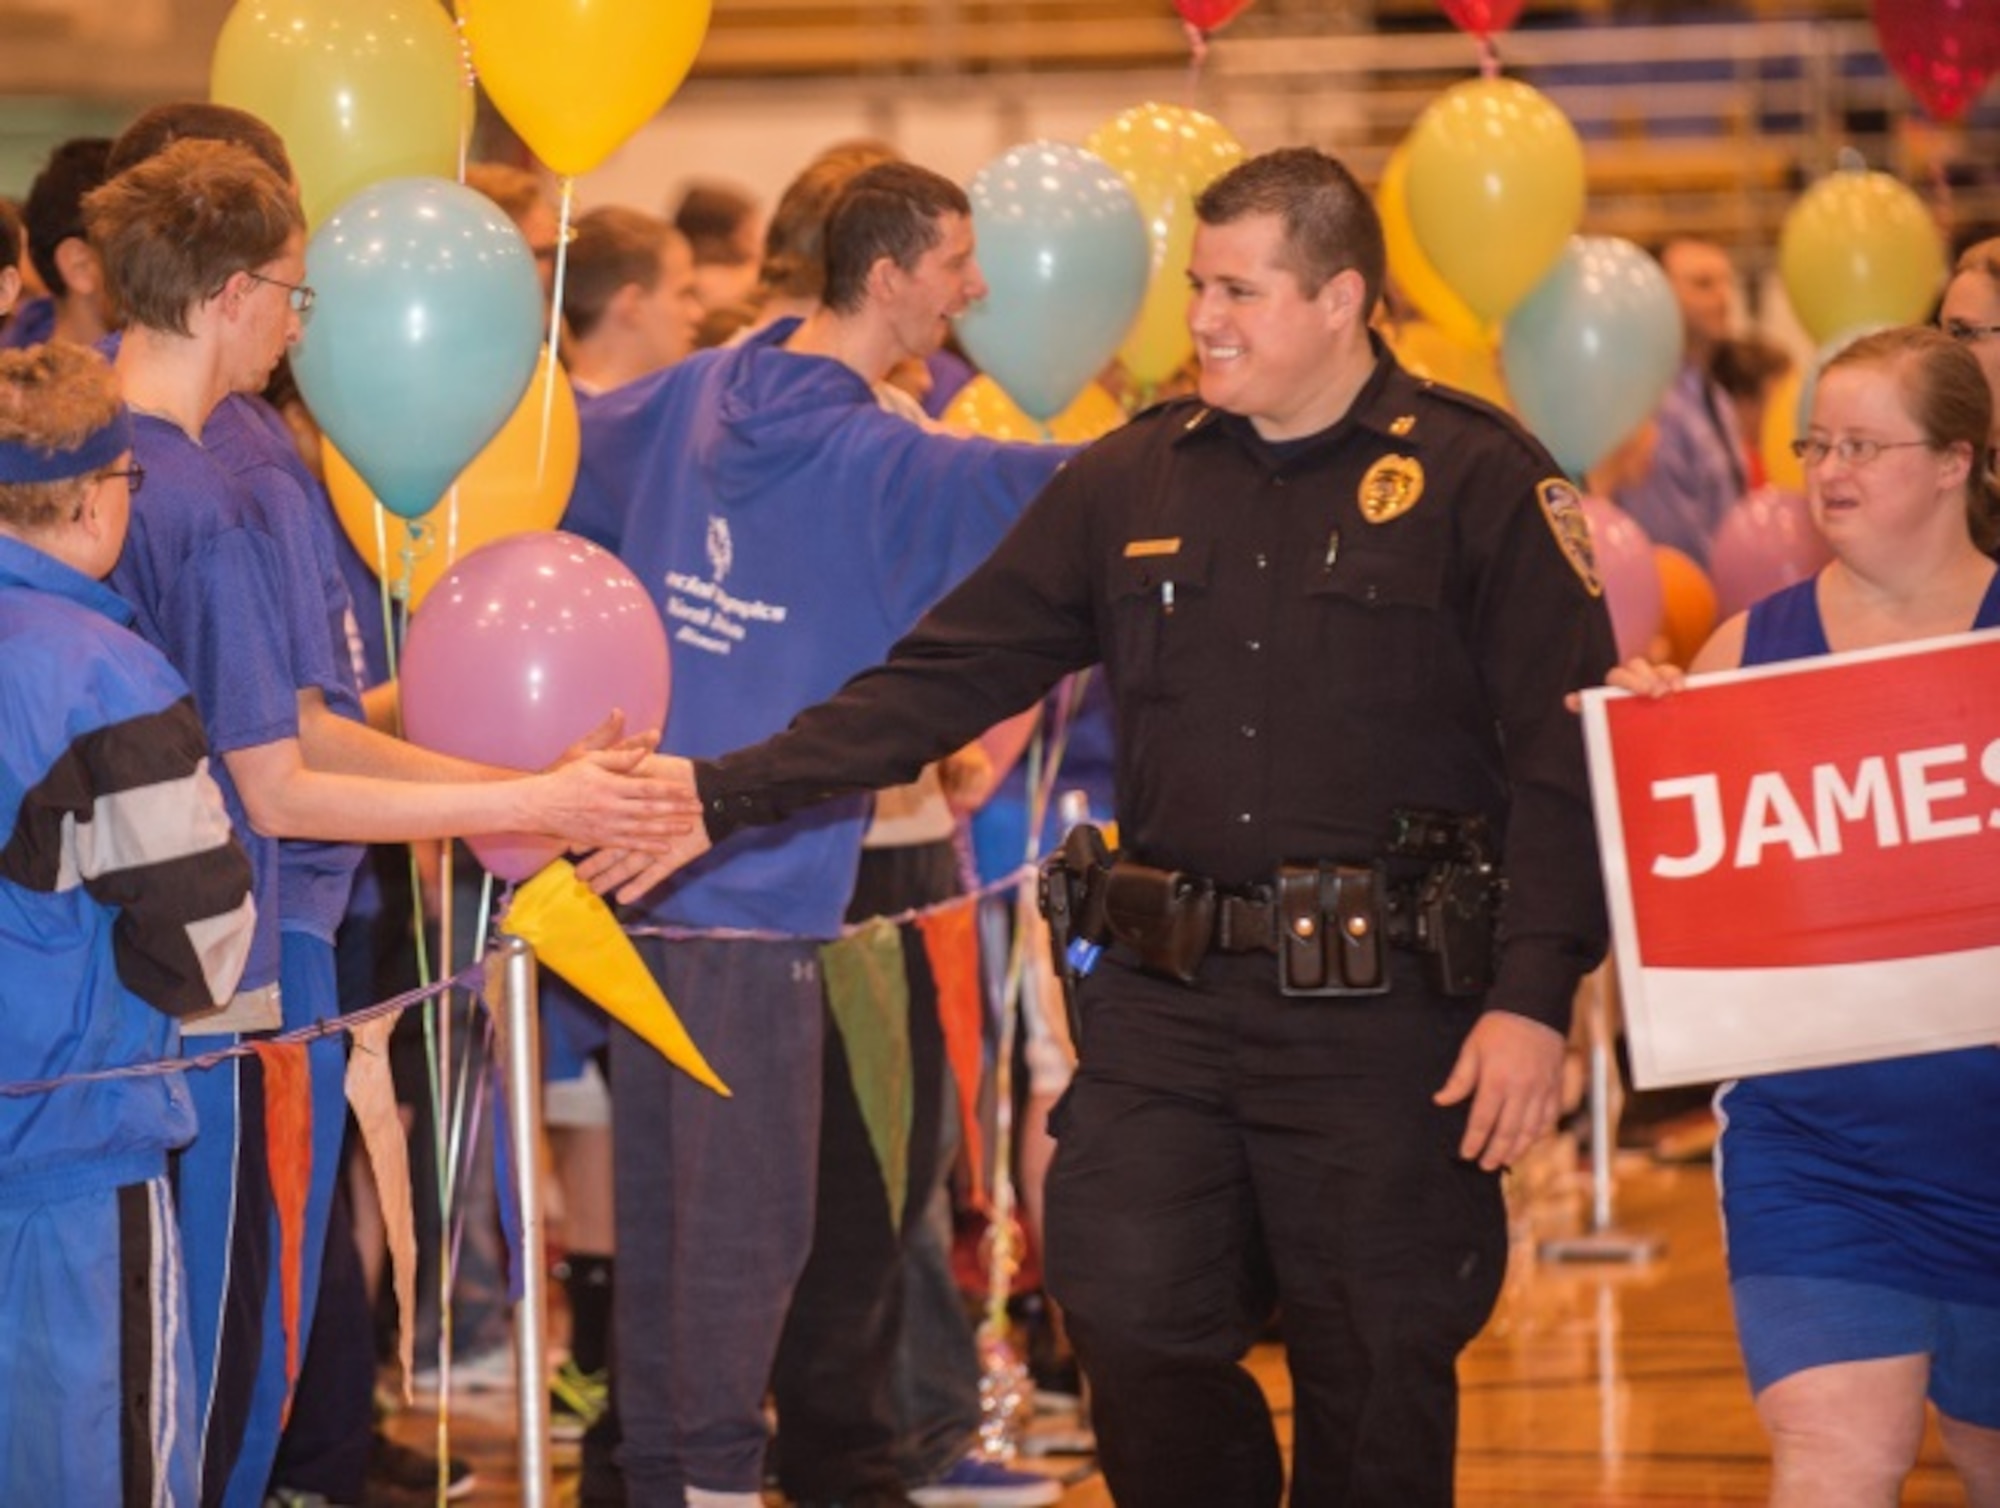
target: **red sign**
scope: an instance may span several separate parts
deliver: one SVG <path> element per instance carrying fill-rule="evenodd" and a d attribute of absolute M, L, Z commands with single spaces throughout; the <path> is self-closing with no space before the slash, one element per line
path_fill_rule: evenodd
<path fill-rule="evenodd" d="M 1628 1023 L 1669 1008 L 1670 1058 L 1704 1052 L 1703 1041 L 1735 1044 L 1739 1073 L 2000 1040 L 2000 828 L 2000 635 L 1984 634 L 1708 676 L 1682 694 L 1654 701 L 1599 691 L 1586 697 L 1586 731 Z M 1650 1081 L 1731 1076 L 1655 1059 Z M 1912 986 L 1943 996 L 1911 1007 Z"/>

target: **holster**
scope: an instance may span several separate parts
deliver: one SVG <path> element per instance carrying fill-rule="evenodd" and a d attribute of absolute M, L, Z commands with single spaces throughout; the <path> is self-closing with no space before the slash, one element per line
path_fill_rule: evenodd
<path fill-rule="evenodd" d="M 1273 901 L 1280 990 L 1284 995 L 1317 997 L 1384 994 L 1390 986 L 1383 952 L 1387 944 L 1384 911 L 1387 881 L 1380 865 L 1324 863 L 1280 866 Z"/>
<path fill-rule="evenodd" d="M 1447 996 L 1464 997 L 1484 995 L 1493 983 L 1499 914 L 1506 883 L 1494 870 L 1481 864 L 1451 863 L 1434 866 L 1425 876 L 1414 895 L 1414 928 L 1417 948 L 1432 958 L 1437 987 Z"/>
<path fill-rule="evenodd" d="M 1105 888 L 1105 924 L 1111 936 L 1135 950 L 1142 969 L 1188 984 L 1194 983 L 1215 932 L 1216 893 L 1213 884 L 1206 879 L 1122 860 L 1110 870 Z"/>
<path fill-rule="evenodd" d="M 1037 904 L 1050 929 L 1052 958 L 1063 989 L 1065 1014 L 1073 1044 L 1081 1048 L 1082 1036 L 1076 989 L 1081 976 L 1089 972 L 1106 937 L 1104 914 L 1106 883 L 1112 861 L 1099 829 L 1089 824 L 1077 824 L 1070 830 L 1060 848 L 1044 860 L 1038 875 Z"/>

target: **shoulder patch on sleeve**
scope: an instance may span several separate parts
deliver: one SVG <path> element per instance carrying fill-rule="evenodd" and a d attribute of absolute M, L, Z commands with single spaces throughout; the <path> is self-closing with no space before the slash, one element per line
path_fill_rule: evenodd
<path fill-rule="evenodd" d="M 1545 480 L 1537 485 L 1537 498 L 1558 545 L 1591 596 L 1598 597 L 1603 594 L 1603 585 L 1596 566 L 1588 522 L 1577 487 L 1566 479 L 1558 477 Z"/>

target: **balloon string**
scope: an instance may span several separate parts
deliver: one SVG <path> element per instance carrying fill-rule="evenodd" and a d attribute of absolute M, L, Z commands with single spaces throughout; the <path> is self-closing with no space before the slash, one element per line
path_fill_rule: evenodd
<path fill-rule="evenodd" d="M 1928 166 L 1932 192 L 1934 217 L 1939 227 L 1949 227 L 1952 223 L 1953 192 L 1941 142 L 1934 139 L 1932 154 Z"/>
<path fill-rule="evenodd" d="M 462 184 L 466 181 L 476 117 L 476 73 L 473 65 L 472 54 L 463 16 L 454 13 L 454 24 L 458 41 L 462 70 L 460 119 L 457 152 L 457 181 Z"/>
<path fill-rule="evenodd" d="M 1490 35 L 1481 35 L 1477 41 L 1480 74 L 1482 79 L 1489 81 L 1500 77 L 1502 69 L 1501 60 Z"/>
<path fill-rule="evenodd" d="M 1202 70 L 1208 51 L 1207 35 L 1191 21 L 1183 20 L 1183 26 L 1190 52 L 1187 93 L 1189 106 L 1192 107 L 1196 99 Z"/>
<path fill-rule="evenodd" d="M 445 520 L 443 545 L 444 549 L 443 566 L 447 568 L 456 562 L 460 535 L 460 482 L 454 479 L 444 501 Z M 419 539 L 417 528 L 412 528 L 413 542 L 428 545 L 419 553 L 428 554 L 436 548 L 437 542 L 434 535 L 426 539 Z M 414 579 L 414 558 L 411 570 Z"/>
<path fill-rule="evenodd" d="M 383 622 L 386 668 L 390 683 L 399 680 L 401 645 L 406 637 L 414 558 L 411 543 L 406 543 L 400 554 L 402 569 L 393 586 L 386 568 L 386 511 L 377 500 L 374 507 L 376 557 Z M 420 869 L 414 845 L 407 849 L 410 874 L 414 938 L 419 982 L 427 988 L 432 981 Z M 395 736 L 404 737 L 402 710 L 399 693 L 391 709 Z M 406 542 L 414 533 L 406 520 Z"/>
<path fill-rule="evenodd" d="M 568 246 L 570 242 L 575 175 L 565 175 L 562 180 L 559 225 L 551 299 L 546 371 L 544 375 L 542 411 L 537 453 L 536 478 L 538 484 L 546 479 L 553 418 L 554 395 L 560 374 L 558 357 Z"/>

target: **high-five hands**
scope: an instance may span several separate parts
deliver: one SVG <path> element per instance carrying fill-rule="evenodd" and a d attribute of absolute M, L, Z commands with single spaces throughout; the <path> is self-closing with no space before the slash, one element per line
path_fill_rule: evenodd
<path fill-rule="evenodd" d="M 600 894 L 614 893 L 619 902 L 631 903 L 709 850 L 711 844 L 702 819 L 690 761 L 674 756 L 648 754 L 636 764 L 636 771 L 670 809 L 684 818 L 669 842 L 640 844 L 608 844 L 577 864 L 578 876 Z"/>

